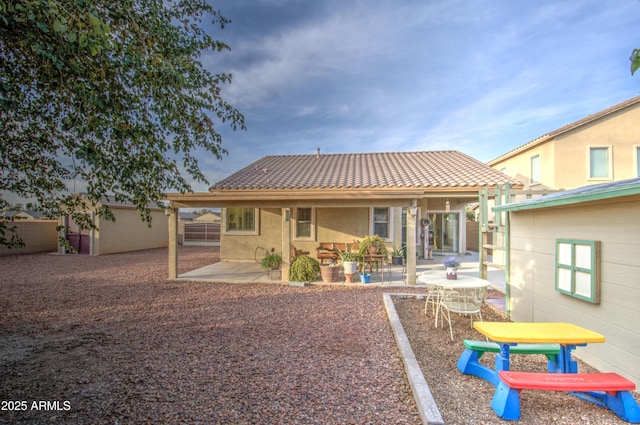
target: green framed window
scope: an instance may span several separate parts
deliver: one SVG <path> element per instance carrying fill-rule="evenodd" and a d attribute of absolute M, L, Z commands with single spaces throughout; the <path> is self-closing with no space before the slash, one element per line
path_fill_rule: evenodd
<path fill-rule="evenodd" d="M 599 265 L 600 259 L 600 245 L 599 241 L 564 239 L 556 239 L 556 248 L 555 286 L 557 291 L 585 301 L 598 304 L 600 300 Z"/>

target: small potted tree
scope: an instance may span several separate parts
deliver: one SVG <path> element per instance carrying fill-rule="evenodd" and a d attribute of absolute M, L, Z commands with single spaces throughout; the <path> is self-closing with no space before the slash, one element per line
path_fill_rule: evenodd
<path fill-rule="evenodd" d="M 300 282 L 305 283 L 315 281 L 320 270 L 319 262 L 315 259 L 306 255 L 295 257 L 291 264 L 289 271 L 289 278 L 291 282 Z"/>

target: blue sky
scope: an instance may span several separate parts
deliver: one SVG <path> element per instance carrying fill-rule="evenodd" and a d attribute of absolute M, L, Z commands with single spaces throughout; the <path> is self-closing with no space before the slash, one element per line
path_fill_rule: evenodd
<path fill-rule="evenodd" d="M 219 0 L 213 4 L 233 23 L 213 32 L 214 38 L 228 42 L 232 51 L 202 56 L 205 66 L 213 72 L 232 72 L 234 83 L 223 88 L 223 96 L 245 115 L 247 131 L 234 132 L 223 126 L 218 127 L 229 155 L 221 161 L 202 155 L 200 164 L 212 184 L 267 154 L 315 153 L 318 146 L 325 153 L 404 151 L 455 149 L 485 162 L 559 127 L 640 94 L 640 75 L 630 76 L 629 57 L 633 47 L 640 47 L 639 24 L 640 0 L 576 0 L 572 1 L 454 0 L 366 0 Z M 194 191 L 207 191 L 207 184 L 194 184 Z"/>

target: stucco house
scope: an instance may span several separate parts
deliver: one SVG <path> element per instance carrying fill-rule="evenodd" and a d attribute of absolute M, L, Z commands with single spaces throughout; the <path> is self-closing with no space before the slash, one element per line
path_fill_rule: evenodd
<path fill-rule="evenodd" d="M 526 189 L 569 189 L 594 184 L 640 177 L 640 142 L 638 135 L 640 128 L 640 95 L 550 132 L 488 162 L 490 166 L 520 181 Z"/>
<path fill-rule="evenodd" d="M 478 191 L 508 183 L 520 188 L 518 181 L 458 151 L 436 151 L 326 154 L 319 151 L 315 154 L 299 155 L 269 155 L 258 160 L 210 187 L 208 193 L 170 194 L 166 197 L 170 202 L 170 239 L 169 278 L 176 278 L 177 262 L 175 230 L 179 208 L 222 208 L 220 254 L 222 261 L 253 261 L 256 247 L 274 248 L 283 254 L 285 265 L 289 263 L 290 246 L 315 254 L 320 242 L 349 243 L 375 233 L 385 238 L 389 246 L 406 244 L 408 284 L 415 284 L 415 258 L 424 254 L 427 234 L 433 234 L 431 246 L 439 253 L 458 253 L 466 250 L 465 219 L 465 204 L 478 200 Z M 288 269 L 283 269 L 283 280 L 288 280 Z"/>
<path fill-rule="evenodd" d="M 637 216 L 640 209 L 640 178 L 587 186 L 551 194 L 537 198 L 494 207 L 494 212 L 508 214 L 507 226 L 508 254 L 507 308 L 513 321 L 570 322 L 605 335 L 606 343 L 577 348 L 576 355 L 599 370 L 619 372 L 640 386 L 640 312 L 637 305 L 640 300 L 640 221 Z"/>

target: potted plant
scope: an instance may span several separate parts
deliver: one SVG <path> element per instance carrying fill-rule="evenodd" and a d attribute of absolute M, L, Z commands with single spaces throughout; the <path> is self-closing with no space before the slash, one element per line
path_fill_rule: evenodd
<path fill-rule="evenodd" d="M 342 262 L 346 282 L 351 284 L 354 275 L 357 271 L 357 265 L 359 260 L 359 256 L 358 252 L 352 250 L 348 247 L 346 251 L 339 251 L 338 254 Z"/>
<path fill-rule="evenodd" d="M 404 246 L 403 244 L 401 248 L 396 247 L 395 242 L 392 246 L 392 251 L 391 255 L 392 259 L 392 264 L 395 265 L 402 265 L 405 253 L 405 244 Z"/>
<path fill-rule="evenodd" d="M 265 270 L 270 271 L 279 269 L 282 263 L 282 257 L 279 253 L 275 252 L 275 248 L 271 248 L 271 249 L 265 256 L 261 261 L 261 267 Z"/>
<path fill-rule="evenodd" d="M 261 266 L 263 270 L 267 271 L 270 279 L 273 279 L 273 272 L 279 272 L 281 268 L 282 261 L 282 257 L 280 253 L 275 252 L 275 248 L 271 248 L 271 250 L 265 254 L 265 257 L 261 261 Z"/>
<path fill-rule="evenodd" d="M 320 266 L 320 270 L 322 278 L 325 283 L 330 283 L 337 282 L 340 268 L 335 259 L 331 258 L 328 265 L 322 264 Z"/>
<path fill-rule="evenodd" d="M 308 282 L 315 281 L 320 270 L 319 262 L 315 259 L 306 255 L 295 257 L 291 264 L 289 271 L 289 277 L 290 281 L 299 282 Z"/>
<path fill-rule="evenodd" d="M 387 252 L 385 244 L 385 240 L 381 237 L 376 234 L 374 235 L 366 236 L 359 244 L 358 248 L 358 252 L 361 257 L 368 255 L 387 255 Z"/>
<path fill-rule="evenodd" d="M 446 268 L 446 278 L 454 280 L 457 279 L 457 269 L 460 265 L 460 264 L 456 258 L 456 257 L 453 256 L 446 259 L 443 264 Z"/>

